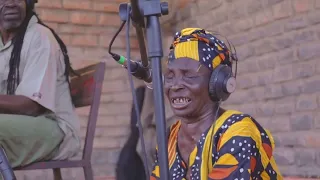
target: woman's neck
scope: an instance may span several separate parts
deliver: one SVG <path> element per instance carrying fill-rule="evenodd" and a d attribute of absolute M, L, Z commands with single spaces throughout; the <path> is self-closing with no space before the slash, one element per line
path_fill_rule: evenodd
<path fill-rule="evenodd" d="M 218 115 L 216 118 L 216 114 L 217 108 L 214 108 L 214 109 L 203 114 L 194 120 L 195 121 L 189 120 L 182 120 L 181 128 L 180 128 L 183 134 L 187 134 L 188 136 L 192 136 L 193 140 L 194 138 L 198 139 L 204 131 L 206 131 L 216 120 L 225 110 L 221 109 L 219 109 Z M 194 122 L 192 123 L 186 123 L 188 122 Z"/>

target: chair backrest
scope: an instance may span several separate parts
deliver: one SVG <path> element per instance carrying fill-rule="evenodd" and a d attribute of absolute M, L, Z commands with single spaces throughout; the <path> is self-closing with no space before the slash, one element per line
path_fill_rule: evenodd
<path fill-rule="evenodd" d="M 100 62 L 100 63 L 95 64 L 76 70 L 76 73 L 81 76 L 71 75 L 71 92 L 72 100 L 76 108 L 81 107 L 87 106 L 91 106 L 90 109 L 87 127 L 85 142 L 83 152 L 83 160 L 90 160 L 91 158 L 93 143 L 98 115 L 98 110 L 99 110 L 102 88 L 105 71 L 105 63 Z"/>

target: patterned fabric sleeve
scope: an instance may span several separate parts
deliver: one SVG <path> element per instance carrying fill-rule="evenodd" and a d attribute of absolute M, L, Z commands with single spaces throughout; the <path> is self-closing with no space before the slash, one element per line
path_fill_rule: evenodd
<path fill-rule="evenodd" d="M 250 118 L 245 118 L 231 125 L 226 125 L 224 129 L 228 129 L 220 136 L 217 146 L 216 157 L 216 161 L 213 165 L 212 171 L 208 174 L 209 180 L 225 179 L 223 180 L 250 180 L 259 177 L 261 172 L 263 171 L 261 163 L 261 156 L 259 150 L 260 139 L 260 135 L 259 131 L 255 125 Z"/>
<path fill-rule="evenodd" d="M 168 140 L 168 154 L 169 160 L 173 160 L 171 159 L 175 157 L 174 155 L 176 154 L 176 145 L 174 144 L 176 141 L 176 135 L 178 131 L 180 125 L 180 121 L 177 121 L 177 122 L 171 125 L 166 131 L 166 136 Z M 158 180 L 160 176 L 160 171 L 158 157 L 158 146 L 156 146 L 156 150 L 154 159 L 155 159 L 152 170 L 150 178 L 150 180 Z M 169 161 L 169 169 L 172 165 L 174 163 Z"/>

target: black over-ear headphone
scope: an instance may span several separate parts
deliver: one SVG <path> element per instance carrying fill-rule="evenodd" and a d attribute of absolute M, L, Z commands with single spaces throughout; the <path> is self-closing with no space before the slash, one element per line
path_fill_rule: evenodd
<path fill-rule="evenodd" d="M 235 47 L 231 44 L 230 43 L 226 37 L 225 37 L 230 48 L 230 53 L 228 57 L 230 62 L 230 64 L 229 65 L 225 64 L 221 64 L 214 68 L 209 81 L 209 96 L 211 100 L 215 102 L 219 102 L 227 100 L 231 94 L 235 91 L 236 87 L 237 62 L 238 60 Z M 232 61 L 236 61 L 235 75 L 233 75 L 232 66 Z M 202 29 L 201 33 L 206 33 L 206 31 Z M 213 34 L 220 35 L 219 33 L 215 33 Z M 216 50 L 219 55 L 221 53 L 219 52 L 215 49 Z M 233 47 L 234 53 L 232 50 Z"/>
<path fill-rule="evenodd" d="M 230 95 L 230 94 L 234 92 L 236 88 L 236 80 L 234 76 L 233 75 L 232 68 L 227 65 L 223 64 L 221 64 L 214 68 L 209 81 L 209 95 L 212 101 L 216 102 L 223 101 L 227 100 Z"/>
<path fill-rule="evenodd" d="M 33 10 L 34 8 L 35 3 L 39 2 L 37 1 L 39 0 L 26 0 L 26 3 L 27 9 Z"/>

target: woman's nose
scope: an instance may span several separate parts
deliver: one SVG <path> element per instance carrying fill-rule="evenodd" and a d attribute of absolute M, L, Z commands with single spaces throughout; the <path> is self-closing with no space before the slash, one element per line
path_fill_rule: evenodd
<path fill-rule="evenodd" d="M 183 85 L 179 83 L 174 83 L 171 87 L 170 89 L 174 91 L 179 91 L 177 90 L 183 89 Z"/>
<path fill-rule="evenodd" d="M 183 81 L 182 77 L 173 77 L 169 79 L 166 79 L 164 82 L 166 87 L 170 89 L 170 90 L 177 91 L 184 88 Z"/>

